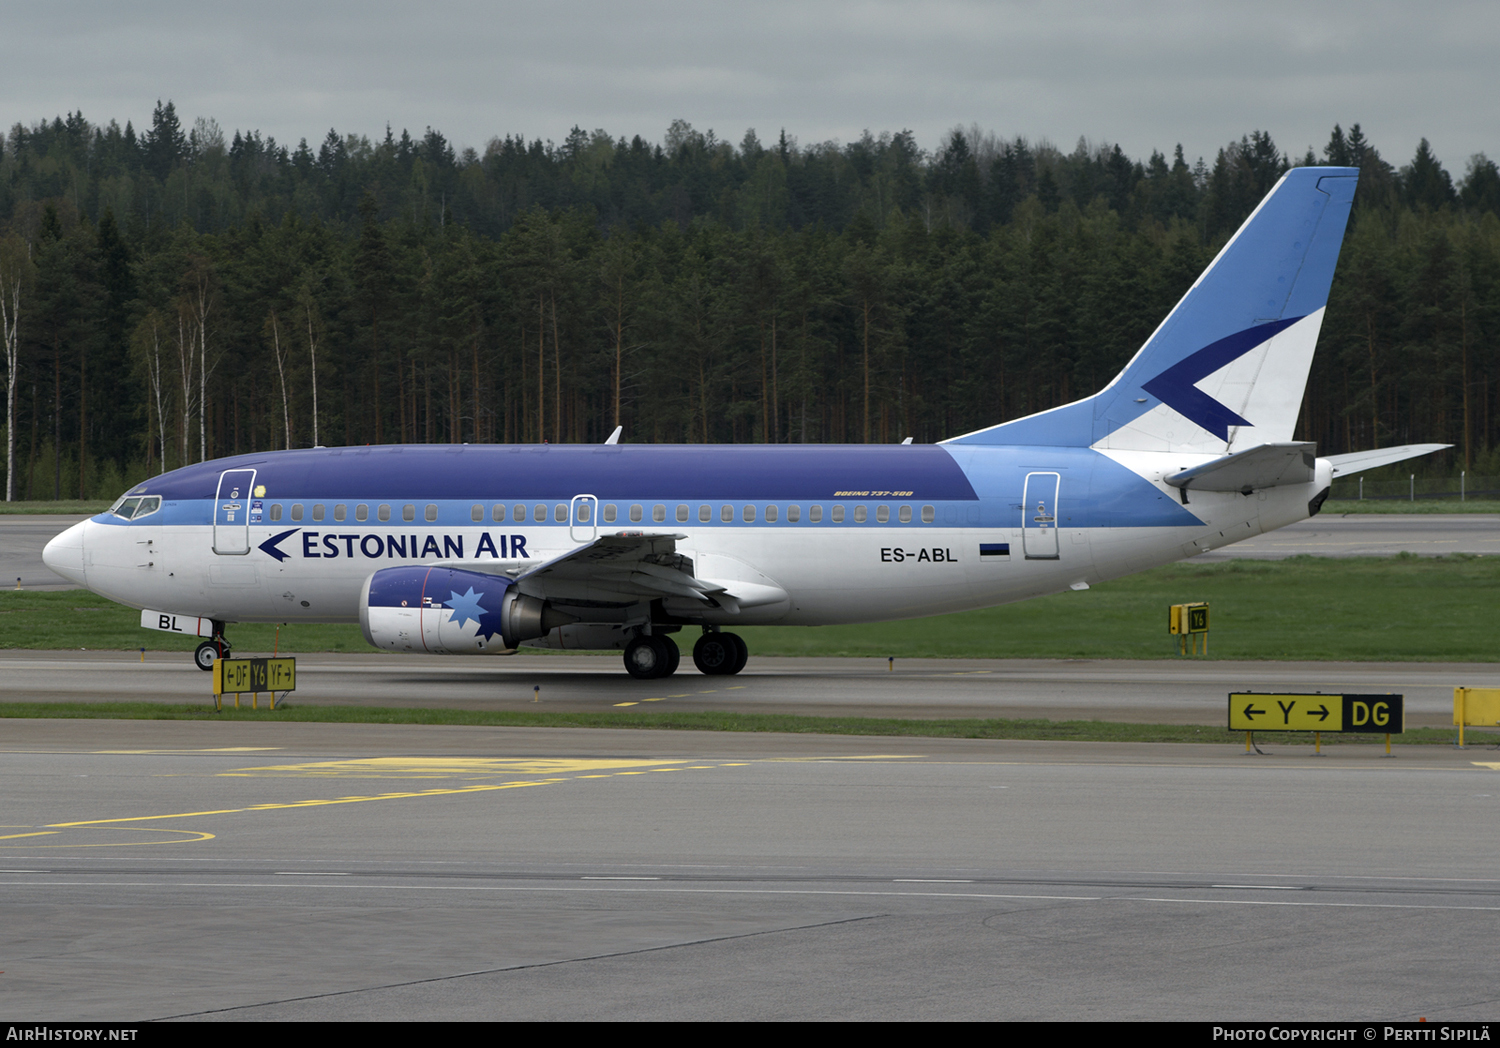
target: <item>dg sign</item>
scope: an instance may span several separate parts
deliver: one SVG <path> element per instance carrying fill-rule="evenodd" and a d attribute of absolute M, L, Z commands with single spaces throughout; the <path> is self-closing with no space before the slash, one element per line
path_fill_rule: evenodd
<path fill-rule="evenodd" d="M 1230 693 L 1228 702 L 1229 728 L 1236 731 L 1297 731 L 1390 734 L 1404 731 L 1404 696 L 1387 694 Z"/>

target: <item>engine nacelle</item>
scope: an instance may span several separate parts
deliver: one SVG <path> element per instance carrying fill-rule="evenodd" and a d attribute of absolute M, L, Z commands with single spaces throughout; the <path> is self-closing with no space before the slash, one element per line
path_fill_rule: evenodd
<path fill-rule="evenodd" d="M 360 623 L 367 642 L 385 650 L 453 654 L 510 654 L 525 640 L 541 637 L 554 627 L 575 621 L 573 617 L 554 610 L 543 600 L 520 593 L 511 579 L 476 572 L 440 567 L 404 566 L 378 570 L 367 579 L 361 593 Z"/>

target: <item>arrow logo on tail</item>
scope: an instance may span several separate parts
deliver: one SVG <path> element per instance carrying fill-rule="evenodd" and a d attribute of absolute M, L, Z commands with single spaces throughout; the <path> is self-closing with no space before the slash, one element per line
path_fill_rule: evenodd
<path fill-rule="evenodd" d="M 1220 439 L 1228 441 L 1228 428 L 1232 425 L 1254 425 L 1222 403 L 1196 387 L 1197 382 L 1249 352 L 1303 318 L 1295 317 L 1248 328 L 1212 343 L 1179 361 L 1142 385 L 1142 389 Z"/>
<path fill-rule="evenodd" d="M 301 529 L 291 529 L 273 536 L 260 544 L 259 548 L 280 562 L 286 560 L 290 555 L 278 548 L 279 543 L 295 533 Z"/>

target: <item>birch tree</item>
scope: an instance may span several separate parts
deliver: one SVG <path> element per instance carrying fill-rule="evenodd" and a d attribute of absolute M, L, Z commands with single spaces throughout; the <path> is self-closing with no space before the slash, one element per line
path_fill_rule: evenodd
<path fill-rule="evenodd" d="M 197 370 L 196 348 L 198 341 L 195 317 L 187 302 L 178 301 L 178 337 L 176 342 L 181 410 L 179 417 L 181 463 L 186 464 L 190 457 L 191 421 L 194 410 L 198 410 L 201 418 L 201 403 L 195 392 L 195 377 Z"/>
<path fill-rule="evenodd" d="M 0 244 L 0 331 L 5 339 L 5 502 L 15 502 L 15 392 L 21 371 L 21 286 L 31 265 L 31 253 L 27 243 L 12 232 Z"/>
<path fill-rule="evenodd" d="M 153 309 L 138 324 L 132 339 L 132 349 L 140 365 L 145 369 L 152 399 L 148 404 L 148 414 L 154 413 L 157 432 L 157 446 L 160 456 L 160 472 L 166 472 L 166 455 L 167 449 L 164 392 L 165 385 L 162 352 L 162 316 Z M 148 470 L 151 459 L 150 434 L 150 419 L 148 416 Z"/>
<path fill-rule="evenodd" d="M 279 322 L 274 308 L 268 315 L 267 324 L 272 336 L 274 354 L 277 366 L 282 401 L 285 438 L 284 448 L 290 449 L 292 444 L 289 403 L 285 374 L 286 357 L 290 352 L 290 345 L 284 353 L 279 336 Z"/>
<path fill-rule="evenodd" d="M 192 418 L 196 411 L 200 462 L 208 459 L 206 432 L 207 381 L 212 369 L 208 351 L 211 316 L 214 312 L 217 292 L 216 280 L 211 261 L 202 255 L 189 255 L 187 268 L 181 277 L 179 293 L 175 301 L 178 325 L 177 351 L 182 413 L 180 418 L 182 463 L 190 462 Z"/>
<path fill-rule="evenodd" d="M 303 287 L 298 302 L 304 315 L 306 343 L 311 368 L 312 428 L 312 446 L 320 447 L 317 363 L 317 353 L 320 323 L 318 317 L 318 310 L 310 279 Z"/>
<path fill-rule="evenodd" d="M 13 232 L 0 242 L 0 330 L 3 334 L 6 372 L 6 419 L 7 441 L 6 464 L 6 502 L 14 501 L 15 485 L 15 461 L 16 393 L 18 381 L 19 351 L 18 333 L 22 282 L 30 263 L 28 246 Z"/>

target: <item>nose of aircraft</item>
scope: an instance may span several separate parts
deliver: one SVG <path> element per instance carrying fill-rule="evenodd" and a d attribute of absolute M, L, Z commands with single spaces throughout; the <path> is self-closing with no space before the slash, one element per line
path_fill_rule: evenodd
<path fill-rule="evenodd" d="M 52 572 L 81 585 L 85 585 L 84 552 L 84 535 L 89 522 L 83 521 L 73 526 L 48 542 L 43 551 L 43 562 Z"/>

